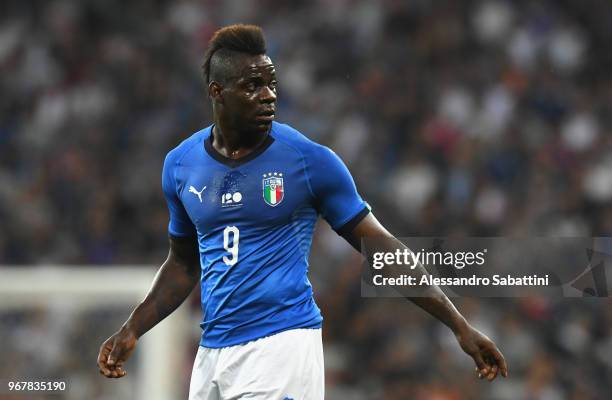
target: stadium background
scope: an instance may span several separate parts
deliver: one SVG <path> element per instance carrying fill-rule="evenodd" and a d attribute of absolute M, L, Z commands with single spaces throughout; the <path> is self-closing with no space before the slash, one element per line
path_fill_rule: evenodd
<path fill-rule="evenodd" d="M 612 232 L 612 52 L 612 5 L 604 0 L 564 1 L 242 1 L 4 1 L 0 10 L 0 265 L 105 265 L 111 280 L 114 264 L 158 264 L 165 258 L 167 214 L 160 187 L 161 164 L 167 151 L 192 132 L 209 124 L 211 115 L 199 69 L 207 40 L 218 27 L 238 21 L 263 25 L 279 78 L 279 120 L 292 124 L 313 139 L 331 147 L 344 159 L 377 217 L 397 236 L 462 234 L 476 236 L 531 235 L 587 236 L 608 235 Z M 359 292 L 359 257 L 321 222 L 311 254 L 311 278 L 326 321 L 324 326 L 328 399 L 362 399 L 473 400 L 486 399 L 573 400 L 608 399 L 612 390 L 612 310 L 608 299 L 461 299 L 456 302 L 469 319 L 497 342 L 509 362 L 511 378 L 491 384 L 473 380 L 472 361 L 460 352 L 447 330 L 404 300 L 361 299 Z M 0 376 L 73 376 L 90 389 L 89 399 L 106 399 L 107 382 L 97 376 L 94 362 L 99 344 L 127 317 L 127 308 L 112 318 L 105 312 L 81 318 L 61 309 L 0 313 L 0 338 L 3 344 Z M 195 348 L 184 348 L 186 375 Z M 193 300 L 193 326 L 197 328 L 197 300 Z"/>

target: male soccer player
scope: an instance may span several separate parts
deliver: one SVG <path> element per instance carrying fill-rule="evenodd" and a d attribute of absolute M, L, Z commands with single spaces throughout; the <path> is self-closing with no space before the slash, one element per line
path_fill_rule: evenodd
<path fill-rule="evenodd" d="M 218 30 L 210 41 L 203 68 L 213 109 L 213 124 L 189 137 L 167 155 L 163 168 L 162 185 L 170 213 L 169 232 L 170 254 L 157 273 L 149 293 L 117 333 L 102 344 L 98 359 L 100 372 L 111 379 L 125 376 L 124 364 L 135 348 L 138 338 L 176 309 L 200 281 L 203 316 L 201 342 L 193 367 L 189 396 L 190 400 L 239 399 L 283 400 L 294 399 L 321 400 L 324 396 L 324 378 L 321 333 L 322 318 L 307 277 L 309 249 L 317 216 L 321 214 L 333 228 L 359 251 L 362 238 L 379 237 L 394 238 L 376 219 L 358 193 L 352 178 L 342 161 L 329 149 L 311 141 L 290 126 L 274 122 L 277 84 L 274 65 L 268 56 L 261 28 L 250 25 L 233 25 Z M 499 371 L 506 377 L 507 369 L 503 357 L 492 341 L 469 325 L 438 287 L 430 287 L 430 296 L 410 299 L 452 329 L 462 349 L 475 360 L 480 376 L 493 380 Z"/>

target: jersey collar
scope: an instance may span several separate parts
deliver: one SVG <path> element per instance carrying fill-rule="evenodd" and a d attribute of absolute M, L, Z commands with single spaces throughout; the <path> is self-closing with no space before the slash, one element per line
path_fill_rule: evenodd
<path fill-rule="evenodd" d="M 209 136 L 204 141 L 204 147 L 206 152 L 215 160 L 231 168 L 234 168 L 242 165 L 254 159 L 260 155 L 274 142 L 274 138 L 272 136 L 270 131 L 265 140 L 256 148 L 250 153 L 243 157 L 236 159 L 226 157 L 217 151 L 212 144 L 213 140 L 213 136 L 212 132 L 213 126 L 211 126 Z"/>

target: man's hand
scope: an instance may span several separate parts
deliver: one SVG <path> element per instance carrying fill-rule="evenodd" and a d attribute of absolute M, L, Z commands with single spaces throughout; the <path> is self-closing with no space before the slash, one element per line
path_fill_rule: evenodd
<path fill-rule="evenodd" d="M 199 255 L 197 237 L 195 236 L 182 238 L 169 237 L 170 249 L 168 257 L 157 272 L 150 290 L 146 297 L 134 310 L 121 329 L 102 344 L 97 361 L 100 373 L 109 378 L 120 378 L 126 375 L 124 364 L 134 350 L 139 338 L 174 311 L 189 295 L 199 281 L 200 273 Z"/>
<path fill-rule="evenodd" d="M 137 337 L 133 332 L 127 329 L 122 329 L 113 335 L 104 342 L 100 349 L 97 361 L 100 373 L 108 378 L 121 378 L 127 374 L 123 367 L 125 363 L 135 349 L 137 342 Z"/>
<path fill-rule="evenodd" d="M 456 337 L 462 349 L 473 358 L 476 364 L 476 370 L 480 379 L 485 378 L 492 382 L 500 371 L 502 376 L 507 377 L 508 373 L 505 359 L 495 344 L 486 336 L 469 325 L 465 329 L 456 333 Z"/>

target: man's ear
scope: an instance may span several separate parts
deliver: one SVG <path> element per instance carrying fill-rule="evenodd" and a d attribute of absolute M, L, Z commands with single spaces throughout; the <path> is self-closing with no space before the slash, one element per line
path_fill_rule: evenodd
<path fill-rule="evenodd" d="M 208 94 L 211 99 L 217 102 L 218 102 L 222 103 L 223 101 L 222 93 L 223 87 L 219 83 L 215 81 L 211 81 L 208 86 Z"/>

